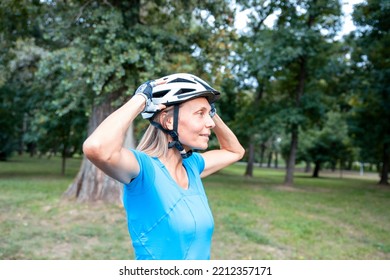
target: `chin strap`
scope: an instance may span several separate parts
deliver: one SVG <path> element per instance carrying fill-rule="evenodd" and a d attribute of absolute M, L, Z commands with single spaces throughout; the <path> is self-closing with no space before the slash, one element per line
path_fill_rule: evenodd
<path fill-rule="evenodd" d="M 180 153 L 182 158 L 184 159 L 190 157 L 192 154 L 192 150 L 189 150 L 187 153 L 179 140 L 178 129 L 178 121 L 179 105 L 177 104 L 175 105 L 174 106 L 174 113 L 173 126 L 173 130 L 169 130 L 164 128 L 161 124 L 156 122 L 150 119 L 150 123 L 157 128 L 161 130 L 172 137 L 173 141 L 168 143 L 168 147 L 169 149 L 175 147 Z"/>

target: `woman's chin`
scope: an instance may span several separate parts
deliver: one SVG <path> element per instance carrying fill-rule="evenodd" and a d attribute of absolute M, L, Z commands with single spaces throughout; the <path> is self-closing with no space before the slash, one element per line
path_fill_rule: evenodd
<path fill-rule="evenodd" d="M 208 148 L 208 144 L 204 144 L 206 145 L 197 146 L 189 147 L 185 147 L 186 152 L 187 151 L 190 150 L 194 150 L 203 151 L 207 149 Z"/>

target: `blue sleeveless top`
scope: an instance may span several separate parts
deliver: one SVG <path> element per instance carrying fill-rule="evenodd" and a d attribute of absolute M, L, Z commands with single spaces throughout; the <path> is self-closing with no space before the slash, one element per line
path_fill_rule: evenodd
<path fill-rule="evenodd" d="M 136 259 L 173 260 L 183 260 L 187 259 L 198 260 L 210 259 L 211 240 L 214 227 L 214 222 L 200 176 L 204 168 L 204 159 L 198 152 L 182 161 L 187 173 L 189 185 L 187 190 L 183 189 L 175 182 L 166 168 L 157 158 L 151 157 L 140 151 L 132 150 L 140 166 L 140 174 L 129 183 L 125 184 L 123 200 L 128 222 L 128 228 L 135 253 Z"/>

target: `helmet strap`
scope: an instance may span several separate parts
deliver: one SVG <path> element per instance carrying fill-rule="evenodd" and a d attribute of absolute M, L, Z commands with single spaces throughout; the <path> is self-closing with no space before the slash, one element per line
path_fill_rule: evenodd
<path fill-rule="evenodd" d="M 173 130 L 169 130 L 164 128 L 161 124 L 156 122 L 150 119 L 150 123 L 157 128 L 161 130 L 165 133 L 169 135 L 174 140 L 168 143 L 168 147 L 169 149 L 175 147 L 180 153 L 183 159 L 190 157 L 192 154 L 192 150 L 189 150 L 187 153 L 179 140 L 178 129 L 179 108 L 179 104 L 176 104 L 172 106 L 174 106 L 173 125 Z"/>

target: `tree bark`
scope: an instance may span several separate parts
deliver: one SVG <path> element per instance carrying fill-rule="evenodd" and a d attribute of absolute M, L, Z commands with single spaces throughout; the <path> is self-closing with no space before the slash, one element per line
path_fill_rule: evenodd
<path fill-rule="evenodd" d="M 389 167 L 390 155 L 390 150 L 389 145 L 385 143 L 383 149 L 382 164 L 380 172 L 380 179 L 379 184 L 382 185 L 389 185 L 388 180 Z"/>
<path fill-rule="evenodd" d="M 255 150 L 253 141 L 253 137 L 250 137 L 249 144 L 248 158 L 248 162 L 246 168 L 245 174 L 243 174 L 247 177 L 253 177 L 254 159 L 254 154 Z"/>
<path fill-rule="evenodd" d="M 265 143 L 263 143 L 265 142 L 261 143 L 260 148 L 261 146 L 260 159 L 259 166 L 261 167 L 263 166 L 264 156 L 265 151 L 266 147 Z"/>
<path fill-rule="evenodd" d="M 278 167 L 278 153 L 276 150 L 275 153 L 274 168 L 277 169 Z"/>
<path fill-rule="evenodd" d="M 66 165 L 67 149 L 68 149 L 67 145 L 68 141 L 67 137 L 69 134 L 68 130 L 63 138 L 63 145 L 61 153 L 62 162 L 61 167 L 61 175 L 63 176 L 65 175 Z"/>
<path fill-rule="evenodd" d="M 284 184 L 288 186 L 292 186 L 293 184 L 294 173 L 296 158 L 296 152 L 298 145 L 298 124 L 293 122 L 291 132 L 291 139 L 289 155 L 286 168 L 286 174 Z M 299 61 L 298 85 L 295 94 L 295 105 L 298 109 L 301 105 L 301 99 L 304 93 L 304 88 L 306 80 L 306 57 L 302 56 Z"/>
<path fill-rule="evenodd" d="M 100 201 L 117 204 L 122 204 L 122 183 L 111 178 L 104 173 L 94 165 L 84 156 L 80 169 L 76 177 L 63 196 L 66 199 L 76 200 L 78 202 L 95 202 Z M 92 111 L 92 115 L 89 122 L 88 135 L 90 135 L 103 120 L 114 111 L 111 105 L 111 100 L 109 97 L 109 100 L 100 105 L 94 107 Z M 124 145 L 129 148 L 134 148 L 133 127 L 129 127 Z"/>
<path fill-rule="evenodd" d="M 284 185 L 291 186 L 293 185 L 293 180 L 295 165 L 296 153 L 298 142 L 298 126 L 293 124 L 293 128 L 291 134 L 290 150 L 286 166 L 286 173 L 284 183 Z"/>
<path fill-rule="evenodd" d="M 315 166 L 312 176 L 313 178 L 317 178 L 319 177 L 320 165 L 321 165 L 320 161 L 315 161 Z"/>
<path fill-rule="evenodd" d="M 284 182 L 285 185 L 292 186 L 293 184 L 294 171 L 295 167 L 296 155 L 296 150 L 298 146 L 298 124 L 294 123 L 296 124 L 292 124 L 291 139 L 290 150 L 286 168 L 286 174 Z M 298 109 L 301 105 L 301 99 L 304 93 L 304 89 L 307 77 L 307 55 L 302 55 L 299 60 L 298 84 L 295 94 L 295 105 Z M 307 22 L 307 26 L 310 31 L 314 23 L 315 19 L 315 15 L 309 10 L 309 17 Z"/>
<path fill-rule="evenodd" d="M 271 151 L 273 150 L 269 151 L 268 157 L 267 168 L 271 168 L 272 160 L 273 152 Z"/>
<path fill-rule="evenodd" d="M 254 155 L 255 153 L 254 138 L 252 134 L 249 138 L 249 152 L 248 161 L 245 173 L 244 175 L 248 177 L 253 177 L 253 168 L 255 156 Z M 257 110 L 260 101 L 263 95 L 264 91 L 264 83 L 258 80 L 258 82 L 259 86 L 258 86 L 253 105 L 254 110 Z"/>

